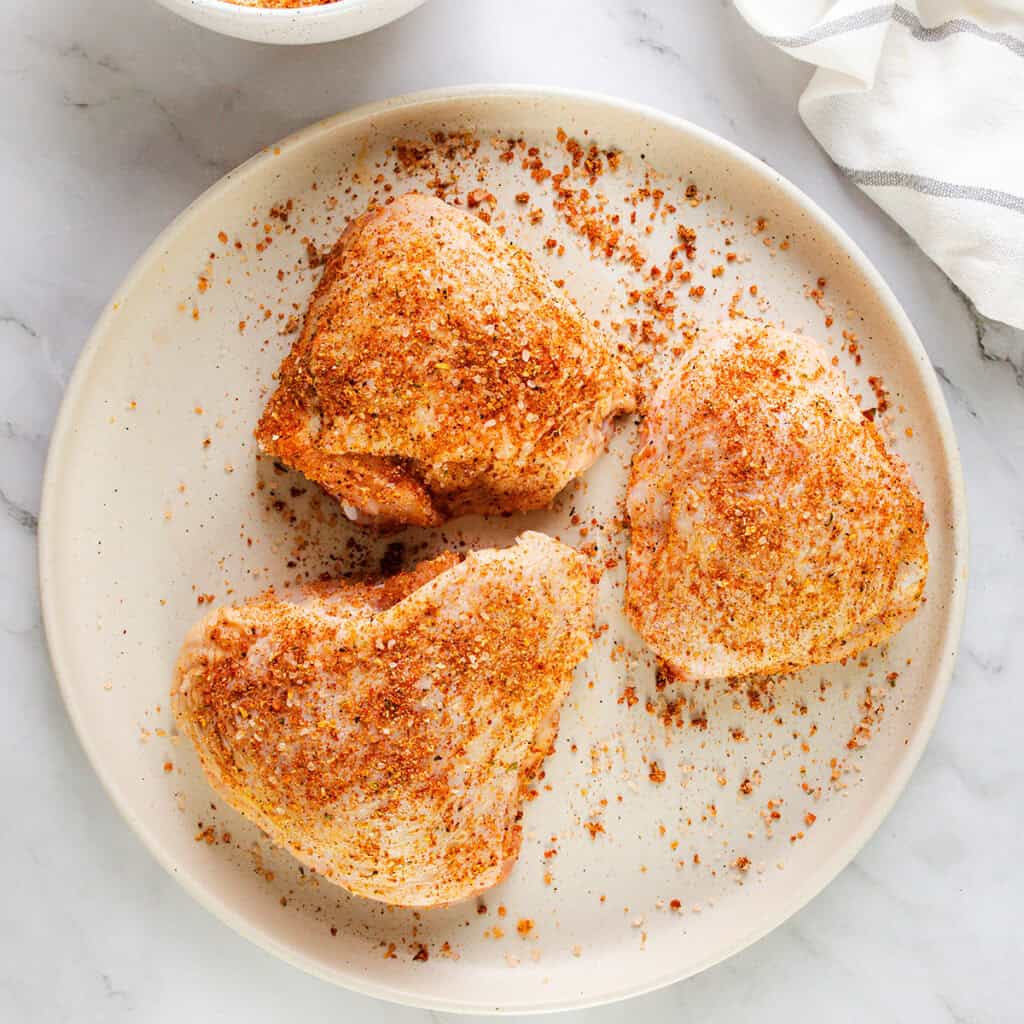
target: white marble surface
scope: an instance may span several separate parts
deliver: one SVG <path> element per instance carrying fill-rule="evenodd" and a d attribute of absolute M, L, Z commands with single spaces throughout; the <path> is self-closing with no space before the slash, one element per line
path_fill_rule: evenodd
<path fill-rule="evenodd" d="M 698 978 L 623 1005 L 569 1015 L 574 1020 L 773 1021 L 1020 1021 L 1024 774 L 1019 753 L 1024 674 L 1024 335 L 980 319 L 906 236 L 837 173 L 800 124 L 794 105 L 810 71 L 755 38 L 726 3 L 616 0 L 433 0 L 408 18 L 365 38 L 312 49 L 274 50 L 217 37 L 182 22 L 149 0 L 8 0 L 0 6 L 0 80 L 3 84 L 0 191 L 6 204 L 0 242 L 0 658 L 5 668 L 0 700 L 0 773 L 11 800 L 0 824 L 4 895 L 0 903 L 0 1021 L 367 1021 L 425 1022 L 434 1014 L 388 1006 L 308 978 L 237 937 L 190 899 L 144 850 L 101 790 L 64 714 L 45 650 L 35 573 L 35 526 L 47 441 L 63 388 L 93 321 L 122 276 L 154 235 L 204 188 L 260 147 L 319 117 L 398 92 L 475 81 L 521 81 L 601 90 L 680 113 L 751 150 L 789 177 L 833 214 L 875 261 L 912 317 L 942 378 L 960 441 L 972 518 L 972 582 L 961 661 L 936 734 L 904 797 L 864 852 L 818 899 L 767 939 Z"/>

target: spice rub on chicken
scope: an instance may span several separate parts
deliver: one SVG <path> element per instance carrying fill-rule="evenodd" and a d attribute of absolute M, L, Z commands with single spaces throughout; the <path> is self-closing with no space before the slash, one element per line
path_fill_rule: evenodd
<path fill-rule="evenodd" d="M 171 702 L 179 727 L 194 743 L 213 789 L 301 861 L 355 894 L 395 905 L 430 907 L 468 898 L 504 879 L 519 855 L 521 802 L 556 736 L 559 708 L 592 641 L 594 589 L 584 557 L 556 540 L 528 531 L 510 549 L 477 551 L 461 561 L 451 552 L 390 579 L 358 583 L 335 581 L 258 597 L 238 607 L 214 610 L 192 629 L 180 653 Z"/>
<path fill-rule="evenodd" d="M 255 431 L 262 449 L 337 496 L 350 519 L 382 528 L 435 524 L 462 514 L 520 511 L 548 506 L 565 485 L 588 468 L 600 454 L 617 415 L 634 409 L 634 381 L 612 344 L 534 263 L 532 258 L 475 217 L 431 197 L 411 193 L 350 223 L 328 259 L 300 336 L 280 368 L 277 387 Z"/>
<path fill-rule="evenodd" d="M 714 678 L 787 671 L 842 659 L 885 640 L 907 622 L 921 603 L 928 567 L 924 507 L 904 464 L 887 449 L 875 425 L 862 414 L 828 355 L 816 342 L 756 323 L 740 322 L 725 326 L 662 382 L 652 400 L 633 462 L 627 502 L 632 534 L 628 558 L 627 611 L 635 627 L 678 677 Z"/>

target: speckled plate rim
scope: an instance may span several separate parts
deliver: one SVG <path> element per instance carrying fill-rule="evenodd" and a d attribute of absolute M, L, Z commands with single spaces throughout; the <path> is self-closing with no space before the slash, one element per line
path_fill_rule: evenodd
<path fill-rule="evenodd" d="M 213 891 L 182 872 L 159 840 L 131 810 L 122 796 L 119 779 L 106 769 L 97 744 L 84 727 L 77 694 L 70 682 L 74 673 L 69 652 L 55 626 L 57 619 L 53 561 L 57 543 L 49 527 L 80 396 L 114 314 L 110 305 L 100 317 L 82 351 L 64 397 L 52 437 L 45 470 L 39 532 L 39 568 L 44 626 L 54 669 L 65 705 L 87 756 L 121 814 L 161 864 L 200 903 L 244 937 L 304 971 L 357 992 L 424 1009 L 460 1013 L 541 1013 L 603 1005 L 655 990 L 690 977 L 743 950 L 797 913 L 849 864 L 881 825 L 904 789 L 925 748 L 936 723 L 953 672 L 965 609 L 967 574 L 967 512 L 962 468 L 949 412 L 925 349 L 905 312 L 877 270 L 851 238 L 801 190 L 748 152 L 693 123 L 650 107 L 591 92 L 522 85 L 473 85 L 415 93 L 365 105 L 313 124 L 255 155 L 204 192 L 161 233 L 127 275 L 115 294 L 128 293 L 150 263 L 162 256 L 188 220 L 212 204 L 239 180 L 261 172 L 274 150 L 283 152 L 350 125 L 388 113 L 485 98 L 573 102 L 602 105 L 690 136 L 771 182 L 797 204 L 833 244 L 848 254 L 899 329 L 901 340 L 923 368 L 923 389 L 938 426 L 940 447 L 951 486 L 954 569 L 946 632 L 937 643 L 939 669 L 898 769 L 888 779 L 850 840 L 837 848 L 793 888 L 792 897 L 781 911 L 758 921 L 726 948 L 713 951 L 706 959 L 614 991 L 509 1010 L 500 1007 L 461 1003 L 453 999 L 416 997 L 351 972 L 326 971 L 268 933 L 255 928 Z"/>

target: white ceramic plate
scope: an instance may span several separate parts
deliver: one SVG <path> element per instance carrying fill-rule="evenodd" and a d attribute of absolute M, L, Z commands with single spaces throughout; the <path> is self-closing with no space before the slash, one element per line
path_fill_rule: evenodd
<path fill-rule="evenodd" d="M 443 1010 L 528 1012 L 611 1001 L 686 977 L 741 949 L 792 915 L 847 864 L 889 811 L 926 743 L 951 674 L 963 609 L 966 539 L 961 475 L 949 418 L 922 345 L 889 290 L 850 239 L 802 194 L 755 158 L 690 124 L 647 109 L 588 95 L 490 87 L 394 100 L 312 126 L 246 163 L 197 200 L 151 247 L 110 302 L 79 362 L 53 438 L 44 493 L 40 558 L 46 628 L 64 698 L 88 754 L 116 803 L 160 861 L 215 914 L 264 947 L 321 977 L 385 998 Z M 312 284 L 305 239 L 323 249 L 376 191 L 444 186 L 463 202 L 475 188 L 494 194 L 493 222 L 538 255 L 590 314 L 610 324 L 644 316 L 627 295 L 651 284 L 621 262 L 602 258 L 553 210 L 551 180 L 532 181 L 529 147 L 554 171 L 572 162 L 557 130 L 621 155 L 619 168 L 588 183 L 582 164 L 564 185 L 586 190 L 643 250 L 664 258 L 681 222 L 699 231 L 691 282 L 674 282 L 680 311 L 709 322 L 733 303 L 830 343 L 866 407 L 878 404 L 868 377 L 881 378 L 892 408 L 878 418 L 909 465 L 927 503 L 931 565 L 926 606 L 889 647 L 855 663 L 807 672 L 753 696 L 722 683 L 658 690 L 650 660 L 621 619 L 622 531 L 606 530 L 621 498 L 634 427 L 623 428 L 609 453 L 549 512 L 491 522 L 468 520 L 405 539 L 411 545 L 507 543 L 524 527 L 545 529 L 575 544 L 597 543 L 605 574 L 599 618 L 608 627 L 579 673 L 538 798 L 527 805 L 523 851 L 510 880 L 475 904 L 416 914 L 361 901 L 311 877 L 226 807 L 215 808 L 192 750 L 174 737 L 166 699 L 177 645 L 206 602 L 236 600 L 309 571 L 373 567 L 389 541 L 368 542 L 299 479 L 257 459 L 251 432 L 275 367 L 292 340 L 287 318 L 303 308 Z M 476 139 L 429 145 L 393 145 L 466 131 Z M 523 140 L 509 160 L 499 156 L 509 138 Z M 666 702 L 680 700 L 672 724 L 665 725 Z M 676 335 L 659 347 L 661 360 L 682 340 Z"/>
<path fill-rule="evenodd" d="M 426 0 L 339 0 L 331 4 L 293 8 L 271 8 L 232 3 L 222 0 L 158 0 L 166 7 L 198 25 L 226 35 L 255 42 L 277 44 L 309 44 L 333 41 L 363 34 L 398 19 L 422 4 Z"/>

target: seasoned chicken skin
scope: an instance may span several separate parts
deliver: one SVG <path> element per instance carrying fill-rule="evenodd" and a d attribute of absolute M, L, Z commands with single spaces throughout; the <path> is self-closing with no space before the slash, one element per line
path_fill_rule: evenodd
<path fill-rule="evenodd" d="M 928 564 L 924 507 L 901 460 L 887 450 L 877 429 L 860 411 L 826 352 L 816 342 L 759 324 L 742 322 L 725 327 L 663 381 L 653 397 L 633 462 L 627 501 L 632 533 L 628 561 L 627 611 L 637 630 L 680 678 L 712 678 L 787 671 L 846 658 L 891 636 L 914 614 L 922 599 Z"/>
<path fill-rule="evenodd" d="M 263 450 L 315 481 L 341 501 L 349 518 L 385 529 L 407 524 L 432 525 L 462 514 L 519 511 L 548 506 L 563 487 L 590 466 L 600 454 L 616 416 L 634 409 L 634 381 L 611 344 L 536 266 L 531 258 L 477 218 L 431 197 L 410 193 L 353 221 L 329 257 L 298 340 L 280 368 L 277 387 L 255 432 Z"/>
<path fill-rule="evenodd" d="M 461 562 L 455 554 L 445 554 L 402 575 L 373 583 L 336 581 L 262 596 L 235 608 L 215 609 L 192 629 L 180 654 L 171 703 L 180 729 L 192 739 L 213 789 L 304 863 L 355 894 L 396 905 L 427 907 L 461 901 L 503 880 L 517 858 L 521 839 L 520 812 L 527 785 L 554 742 L 560 706 L 592 638 L 594 589 L 585 560 L 571 548 L 538 533 L 524 533 L 512 549 L 476 551 Z"/>

